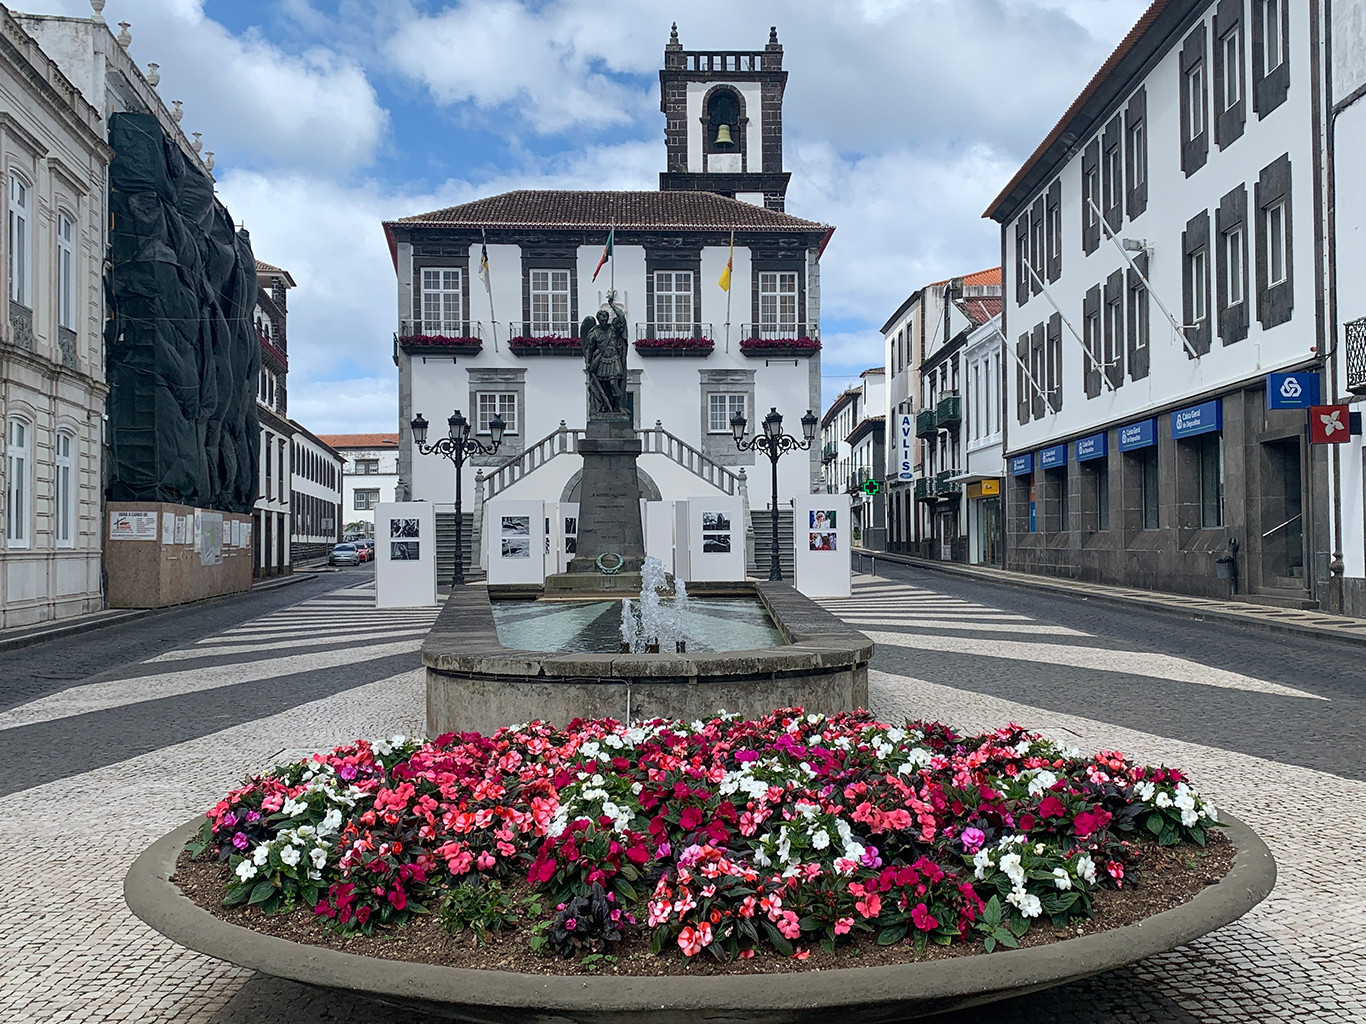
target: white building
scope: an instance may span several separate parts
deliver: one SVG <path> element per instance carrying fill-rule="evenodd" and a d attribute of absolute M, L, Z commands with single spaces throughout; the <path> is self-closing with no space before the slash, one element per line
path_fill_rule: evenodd
<path fill-rule="evenodd" d="M 5 531 L 0 540 L 0 627 L 11 627 L 99 610 L 102 606 L 101 557 L 101 449 L 105 386 L 102 283 L 106 205 L 105 178 L 110 157 L 99 113 L 9 13 L 0 6 L 0 185 L 7 213 L 0 264 L 7 268 L 8 314 L 0 325 L 0 415 L 6 456 L 2 464 Z"/>
<path fill-rule="evenodd" d="M 663 500 L 742 492 L 757 455 L 738 451 L 731 434 L 730 416 L 742 411 L 754 432 L 772 407 L 785 417 L 785 430 L 800 436 L 799 418 L 820 403 L 820 254 L 834 229 L 781 212 L 787 177 L 781 162 L 782 51 L 774 36 L 762 51 L 686 52 L 673 38 L 665 53 L 662 108 L 668 113 L 667 167 L 660 192 L 513 192 L 384 224 L 397 274 L 399 330 L 394 344 L 400 383 L 399 497 L 450 504 L 455 496 L 450 462 L 414 455 L 409 422 L 418 411 L 438 427 L 456 409 L 475 422 L 474 437 L 488 439 L 488 423 L 496 412 L 508 425 L 500 452 L 466 462 L 463 492 L 467 514 L 494 497 L 576 502 L 580 463 L 572 455 L 588 413 L 579 331 L 614 285 L 631 327 L 628 388 L 645 451 L 638 462 L 642 495 Z M 780 501 L 820 488 L 820 450 L 816 448 L 780 461 Z M 756 509 L 768 506 L 768 466 L 763 465 L 760 484 L 747 486 Z M 609 231 L 614 237 L 614 258 L 598 271 Z M 719 284 L 729 263 L 729 291 Z M 487 285 L 480 268 L 487 247 Z"/>
<path fill-rule="evenodd" d="M 965 447 L 964 473 L 959 477 L 963 485 L 966 516 L 967 558 L 972 564 L 1003 565 L 1004 525 L 1001 491 L 1005 470 L 1003 447 L 1004 398 L 1003 381 L 1004 338 L 1000 331 L 999 299 L 995 304 L 996 314 L 966 334 L 961 358 L 964 366 L 962 431 Z"/>
<path fill-rule="evenodd" d="M 343 515 L 343 474 L 346 459 L 343 455 L 296 421 L 291 420 L 292 433 L 290 458 L 291 472 L 291 504 L 290 519 L 291 541 L 291 564 L 326 555 L 342 537 Z"/>
<path fill-rule="evenodd" d="M 1279 0 L 1171 0 L 1152 6 L 987 211 L 1001 225 L 1010 272 L 1003 327 L 1013 364 L 1007 371 L 1007 568 L 1226 598 L 1230 592 L 1225 555 L 1237 560 L 1239 590 L 1274 603 L 1309 604 L 1328 580 L 1331 543 L 1328 452 L 1307 442 L 1305 410 L 1268 408 L 1268 373 L 1301 370 L 1316 378 L 1327 330 L 1316 254 L 1323 239 L 1320 58 L 1314 44 L 1320 5 Z"/>
<path fill-rule="evenodd" d="M 886 543 L 885 493 L 885 441 L 886 375 L 883 367 L 873 367 L 860 374 L 860 384 L 840 394 L 823 415 L 821 424 L 822 458 L 826 493 L 849 493 L 851 497 L 851 537 L 863 546 L 884 551 Z"/>
<path fill-rule="evenodd" d="M 253 512 L 254 573 L 257 577 L 283 575 L 292 570 L 292 529 L 290 521 L 294 502 L 292 492 L 295 424 L 288 418 L 287 397 L 288 352 L 287 325 L 287 290 L 296 286 L 289 272 L 257 260 L 257 299 L 253 315 L 261 351 L 261 363 L 256 400 L 259 423 L 258 497 Z"/>
<path fill-rule="evenodd" d="M 397 501 L 399 434 L 372 433 L 320 435 L 320 440 L 339 454 L 343 461 L 341 520 L 344 536 L 374 536 L 374 509 L 378 503 Z M 449 475 L 453 475 L 449 463 L 443 462 Z"/>

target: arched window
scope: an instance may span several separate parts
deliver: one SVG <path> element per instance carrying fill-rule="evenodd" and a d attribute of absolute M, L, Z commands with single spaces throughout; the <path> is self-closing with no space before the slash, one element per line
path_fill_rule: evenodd
<path fill-rule="evenodd" d="M 6 514 L 7 520 L 7 539 L 11 548 L 26 548 L 30 546 L 31 462 L 31 428 L 27 422 L 13 418 L 9 423 L 7 433 Z"/>
<path fill-rule="evenodd" d="M 75 471 L 76 439 L 71 433 L 58 432 L 56 442 L 55 487 L 55 526 L 56 542 L 59 547 L 69 547 L 74 545 L 75 497 Z"/>
<path fill-rule="evenodd" d="M 706 141 L 709 150 L 724 152 L 738 151 L 739 139 L 740 103 L 738 95 L 730 89 L 717 89 L 709 98 L 707 104 L 708 137 Z"/>
<path fill-rule="evenodd" d="M 9 179 L 8 229 L 10 299 L 24 306 L 31 306 L 30 233 L 31 203 L 29 186 L 21 177 L 12 173 Z"/>

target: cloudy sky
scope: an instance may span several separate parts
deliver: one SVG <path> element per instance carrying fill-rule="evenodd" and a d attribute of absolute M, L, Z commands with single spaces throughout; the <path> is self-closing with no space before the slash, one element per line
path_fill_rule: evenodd
<path fill-rule="evenodd" d="M 396 372 L 390 358 L 395 315 L 395 281 L 379 222 L 515 188 L 656 188 L 664 154 L 657 73 L 673 19 L 685 48 L 758 49 L 776 23 L 790 76 L 785 101 L 785 161 L 792 174 L 787 211 L 838 226 L 822 264 L 826 395 L 882 357 L 878 328 L 908 293 L 927 282 L 997 264 L 1000 234 L 980 214 L 1137 18 L 1145 0 L 697 0 L 668 4 L 650 0 L 107 0 L 105 20 L 131 22 L 133 57 L 160 64 L 162 97 L 184 101 L 184 129 L 199 132 L 216 157 L 219 196 L 250 231 L 257 257 L 289 269 L 299 285 L 290 302 L 290 414 L 316 431 L 396 430 Z M 88 0 L 9 0 L 13 9 L 88 16 Z"/>

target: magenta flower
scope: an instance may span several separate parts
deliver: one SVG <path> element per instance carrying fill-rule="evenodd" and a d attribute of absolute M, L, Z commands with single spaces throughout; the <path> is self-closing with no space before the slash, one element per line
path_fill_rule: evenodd
<path fill-rule="evenodd" d="M 974 854 L 980 850 L 985 840 L 985 833 L 980 829 L 973 827 L 969 827 L 964 830 L 961 836 L 961 841 L 966 852 Z"/>

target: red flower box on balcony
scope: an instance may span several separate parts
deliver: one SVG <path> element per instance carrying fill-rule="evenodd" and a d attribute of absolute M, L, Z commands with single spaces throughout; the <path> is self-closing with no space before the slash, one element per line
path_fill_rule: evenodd
<path fill-rule="evenodd" d="M 574 357 L 581 356 L 583 351 L 581 339 L 574 337 L 557 335 L 513 337 L 509 342 L 510 351 L 516 355 L 526 357 L 549 356 L 561 356 Z"/>
<path fill-rule="evenodd" d="M 482 338 L 467 336 L 463 337 L 436 335 L 412 335 L 399 337 L 399 343 L 406 351 L 419 350 L 438 351 L 444 354 L 459 355 L 475 355 L 482 351 Z"/>
<path fill-rule="evenodd" d="M 747 338 L 740 341 L 741 352 L 748 357 L 757 358 L 806 358 L 821 350 L 821 341 L 817 338 L 804 336 L 796 338 Z"/>
<path fill-rule="evenodd" d="M 637 351 L 642 357 L 684 357 L 705 358 L 715 349 L 714 339 L 703 337 L 669 337 L 667 338 L 641 338 L 634 343 Z"/>

